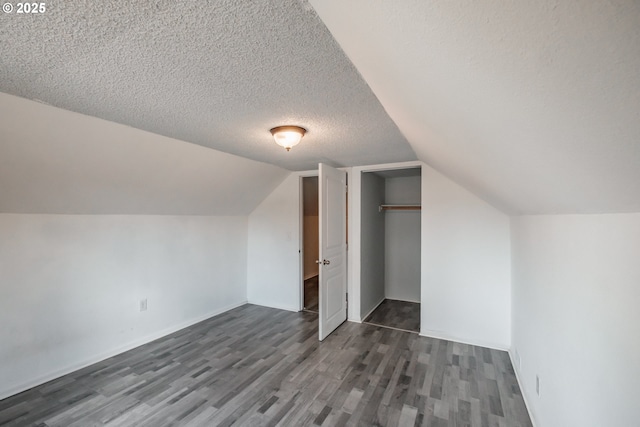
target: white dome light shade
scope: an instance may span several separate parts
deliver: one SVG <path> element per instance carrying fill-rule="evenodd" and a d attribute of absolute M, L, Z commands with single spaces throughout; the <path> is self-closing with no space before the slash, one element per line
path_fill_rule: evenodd
<path fill-rule="evenodd" d="M 280 126 L 274 128 L 270 130 L 274 138 L 275 142 L 279 145 L 283 147 L 289 152 L 291 148 L 299 143 L 306 132 L 304 128 L 296 126 Z"/>

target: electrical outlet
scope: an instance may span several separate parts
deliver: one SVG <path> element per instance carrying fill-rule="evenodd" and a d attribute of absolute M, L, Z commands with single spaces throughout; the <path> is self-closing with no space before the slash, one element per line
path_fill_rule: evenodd
<path fill-rule="evenodd" d="M 539 375 L 536 375 L 536 393 L 538 396 L 539 398 L 540 394 L 540 380 Z"/>
<path fill-rule="evenodd" d="M 145 298 L 140 300 L 140 312 L 147 311 L 147 298 Z"/>

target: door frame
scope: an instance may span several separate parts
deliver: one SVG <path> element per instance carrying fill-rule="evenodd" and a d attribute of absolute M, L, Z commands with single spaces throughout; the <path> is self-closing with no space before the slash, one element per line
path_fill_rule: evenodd
<path fill-rule="evenodd" d="M 303 179 L 307 177 L 319 177 L 319 170 L 312 170 L 299 173 L 299 207 L 298 205 L 299 223 L 299 291 L 300 289 L 299 311 L 304 310 L 304 204 L 303 183 Z"/>
<path fill-rule="evenodd" d="M 351 315 L 352 311 L 352 279 L 351 272 L 354 262 L 351 253 L 351 243 L 354 237 L 352 225 L 353 218 L 352 211 L 353 202 L 351 186 L 354 167 L 339 167 L 338 169 L 347 172 L 347 210 L 348 214 L 347 221 L 347 225 L 348 231 L 347 236 L 348 240 L 347 251 L 347 286 L 348 304 L 347 321 L 355 321 L 360 323 L 359 319 L 357 320 Z M 303 235 L 304 219 L 303 178 L 308 177 L 319 177 L 319 169 L 306 171 L 297 172 L 299 183 L 299 191 L 298 195 L 299 203 L 298 209 L 299 221 L 299 240 L 298 244 L 299 248 L 299 262 L 298 266 L 299 278 L 299 306 L 298 311 L 302 311 L 304 307 L 304 282 Z M 360 299 L 358 295 L 358 309 Z"/>
<path fill-rule="evenodd" d="M 362 315 L 367 313 L 361 313 L 361 267 L 360 263 L 361 249 L 360 241 L 361 227 L 361 176 L 362 172 L 373 172 L 412 168 L 418 167 L 422 168 L 426 165 L 420 161 L 403 162 L 353 167 L 348 179 L 349 185 L 348 201 L 349 207 L 348 228 L 349 243 L 348 254 L 348 281 L 347 286 L 349 295 L 348 314 L 348 320 L 353 322 L 362 323 Z M 425 297 L 421 290 L 421 299 Z M 421 228 L 424 228 L 425 224 L 421 224 Z M 420 287 L 424 287 L 422 283 Z"/>
<path fill-rule="evenodd" d="M 348 229 L 347 222 L 348 207 L 347 200 L 348 172 L 320 162 L 319 171 L 318 203 L 319 207 L 319 260 L 323 261 L 319 268 L 319 340 L 323 341 L 342 324 L 347 321 L 348 282 L 347 247 L 348 237 L 346 233 Z"/>
<path fill-rule="evenodd" d="M 304 181 L 303 183 L 304 178 L 318 177 L 320 172 L 316 170 L 314 171 L 308 171 L 301 173 L 298 179 L 299 181 L 299 194 L 298 219 L 300 242 L 298 243 L 300 258 L 300 265 L 299 269 L 300 273 L 300 277 L 298 281 L 300 282 L 300 306 L 299 311 L 304 310 Z"/>

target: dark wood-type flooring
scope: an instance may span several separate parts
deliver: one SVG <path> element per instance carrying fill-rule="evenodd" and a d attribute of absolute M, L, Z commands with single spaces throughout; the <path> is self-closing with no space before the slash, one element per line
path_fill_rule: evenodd
<path fill-rule="evenodd" d="M 296 313 L 250 305 L 245 305 L 168 336 L 6 399 L 0 402 L 0 425 L 7 426 L 188 426 L 297 426 L 312 425 L 335 426 L 441 426 L 514 427 L 531 426 L 508 356 L 505 352 L 424 337 L 414 334 L 370 325 L 347 322 L 321 343 L 317 339 L 317 314 L 302 312 Z"/>
<path fill-rule="evenodd" d="M 318 313 L 319 301 L 319 278 L 317 275 L 304 281 L 304 309 L 310 311 Z"/>
<path fill-rule="evenodd" d="M 363 321 L 366 323 L 400 329 L 413 332 L 419 333 L 420 329 L 420 303 L 386 299 Z"/>

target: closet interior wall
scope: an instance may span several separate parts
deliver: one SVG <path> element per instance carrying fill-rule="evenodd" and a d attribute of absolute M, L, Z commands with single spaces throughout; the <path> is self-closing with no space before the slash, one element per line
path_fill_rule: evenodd
<path fill-rule="evenodd" d="M 420 303 L 420 288 L 421 216 L 419 210 L 391 210 L 383 212 L 385 224 L 385 274 L 385 298 L 390 299 Z M 392 205 L 420 205 L 421 199 L 421 176 L 414 176 L 385 178 L 385 204 Z"/>
<path fill-rule="evenodd" d="M 421 222 L 420 210 L 399 210 L 391 209 L 380 211 L 380 205 L 421 205 L 421 177 L 419 168 L 395 170 L 372 172 L 363 172 L 361 179 L 361 289 L 360 296 L 362 319 L 366 318 L 383 300 L 388 299 L 420 303 L 420 278 Z"/>
<path fill-rule="evenodd" d="M 363 173 L 361 179 L 361 257 L 360 262 L 361 268 L 360 311 L 363 321 L 385 298 L 385 214 L 379 211 L 379 206 L 385 202 L 385 179 L 373 173 Z"/>

